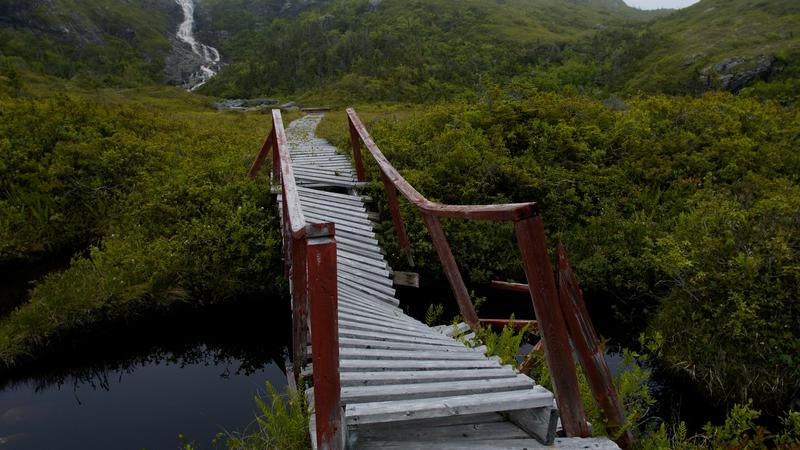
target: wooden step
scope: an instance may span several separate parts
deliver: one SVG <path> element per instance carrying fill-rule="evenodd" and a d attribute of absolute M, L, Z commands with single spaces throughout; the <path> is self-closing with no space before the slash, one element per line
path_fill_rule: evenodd
<path fill-rule="evenodd" d="M 351 425 L 359 425 L 373 423 L 398 422 L 413 419 L 424 419 L 491 412 L 501 412 L 553 406 L 553 394 L 538 386 L 533 389 L 508 392 L 427 398 L 423 399 L 350 404 L 345 407 L 346 424 Z"/>

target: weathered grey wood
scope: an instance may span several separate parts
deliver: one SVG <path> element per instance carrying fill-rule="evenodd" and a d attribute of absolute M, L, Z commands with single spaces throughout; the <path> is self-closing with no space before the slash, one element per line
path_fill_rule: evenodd
<path fill-rule="evenodd" d="M 337 246 L 337 259 L 346 259 L 360 263 L 388 270 L 388 266 L 382 255 L 372 255 L 366 256 L 357 254 L 341 249 Z"/>
<path fill-rule="evenodd" d="M 376 296 L 374 292 L 370 291 L 366 291 L 362 288 L 356 285 L 352 285 L 349 283 L 341 283 L 339 287 L 339 292 L 353 299 L 359 300 L 366 304 L 364 306 L 383 306 L 391 308 L 397 308 L 399 304 L 398 300 L 392 297 L 382 296 Z M 392 309 L 393 312 L 396 309 Z"/>
<path fill-rule="evenodd" d="M 363 201 L 357 196 L 315 189 L 300 187 L 298 187 L 298 191 L 301 196 L 311 196 L 326 199 L 334 199 L 338 202 L 349 202 L 358 205 L 363 205 Z"/>
<path fill-rule="evenodd" d="M 545 445 L 552 445 L 554 441 L 555 437 L 558 420 L 557 408 L 538 408 L 534 409 L 512 411 L 507 414 L 510 421 L 518 426 L 540 442 Z"/>
<path fill-rule="evenodd" d="M 402 421 L 414 418 L 428 418 L 467 414 L 473 414 L 498 411 L 509 411 L 517 409 L 525 409 L 552 405 L 553 399 L 552 394 L 542 388 L 528 390 L 483 394 L 466 395 L 460 396 L 398 401 L 350 404 L 346 406 L 346 420 L 348 424 L 360 424 L 382 422 Z"/>
<path fill-rule="evenodd" d="M 485 360 L 484 355 L 472 352 L 459 352 L 406 350 L 386 349 L 366 349 L 342 348 L 340 351 L 340 357 L 344 359 L 385 360 L 405 359 L 422 360 L 434 360 L 438 361 L 451 360 Z"/>
<path fill-rule="evenodd" d="M 395 285 L 412 287 L 419 288 L 419 274 L 412 272 L 394 272 L 392 277 Z"/>
<path fill-rule="evenodd" d="M 391 342 L 366 339 L 362 339 L 340 338 L 340 348 L 363 348 L 376 349 L 399 350 L 439 351 L 456 352 L 483 353 L 479 350 L 466 347 L 450 346 L 433 345 L 418 343 L 413 343 Z"/>
<path fill-rule="evenodd" d="M 471 360 L 445 361 L 415 360 L 340 360 L 340 372 L 367 371 L 391 371 L 414 370 L 444 370 L 448 369 L 453 370 L 491 368 L 497 368 L 501 365 L 494 361 L 482 359 L 475 359 Z"/>
<path fill-rule="evenodd" d="M 406 318 L 408 317 L 382 315 L 375 312 L 371 312 L 349 307 L 345 304 L 342 304 L 346 307 L 340 308 L 340 318 L 344 319 L 360 321 L 365 321 L 369 323 L 373 323 L 380 324 L 386 322 L 394 322 L 418 328 L 418 329 L 427 331 L 424 325 L 412 321 Z"/>
<path fill-rule="evenodd" d="M 419 429 L 444 427 L 458 425 L 495 423 L 508 421 L 499 413 L 492 412 L 486 413 L 423 419 L 417 420 L 414 419 L 402 422 L 401 425 L 396 422 L 365 424 L 359 429 L 366 430 L 366 435 L 380 433 L 384 431 Z"/>
<path fill-rule="evenodd" d="M 546 446 L 533 439 L 500 439 L 486 440 L 458 439 L 458 435 L 444 441 L 433 442 L 427 439 L 416 441 L 401 440 L 395 441 L 390 441 L 370 439 L 363 442 L 358 442 L 357 450 L 486 450 L 620 450 L 617 446 L 607 439 L 603 438 L 558 438 L 552 446 Z"/>
<path fill-rule="evenodd" d="M 339 264 L 337 269 L 354 276 L 361 276 L 365 279 L 378 284 L 388 287 L 394 286 L 391 282 L 390 278 L 383 274 L 375 273 L 381 269 L 377 269 L 375 272 L 353 267 L 348 264 Z"/>
<path fill-rule="evenodd" d="M 509 439 L 531 439 L 528 435 L 513 424 L 503 421 L 498 415 L 498 420 L 491 422 L 460 424 L 441 426 L 418 426 L 411 427 L 404 423 L 402 425 L 394 424 L 392 428 L 363 426 L 359 431 L 359 438 L 365 440 L 389 441 L 393 440 L 406 441 L 413 441 L 439 439 L 451 439 L 455 437 L 486 440 L 502 438 Z"/>
<path fill-rule="evenodd" d="M 347 277 L 339 277 L 340 287 L 340 291 L 350 292 L 357 295 L 362 294 L 373 296 L 375 300 L 383 301 L 396 307 L 400 302 L 392 296 L 368 288 L 354 281 L 349 280 Z"/>
<path fill-rule="evenodd" d="M 387 334 L 410 335 L 436 340 L 439 342 L 447 342 L 448 340 L 434 334 L 431 334 L 428 330 L 420 329 L 415 327 L 396 324 L 385 324 L 377 325 L 345 319 L 340 319 L 339 322 L 340 328 L 379 332 Z"/>
<path fill-rule="evenodd" d="M 366 264 L 353 260 L 345 258 L 338 258 L 337 262 L 340 267 L 343 266 L 350 268 L 354 270 L 358 270 L 381 276 L 386 278 L 390 278 L 390 273 L 388 269 L 374 266 Z"/>
<path fill-rule="evenodd" d="M 449 396 L 453 396 L 499 392 L 508 392 L 516 390 L 530 390 L 533 386 L 532 380 L 522 375 L 512 378 L 488 379 L 465 381 L 459 383 L 443 382 L 373 386 L 342 387 L 341 394 L 342 402 L 346 404 L 373 402 L 383 402 Z"/>
<path fill-rule="evenodd" d="M 445 343 L 443 344 L 441 340 L 428 337 L 420 337 L 407 334 L 399 334 L 369 331 L 358 329 L 351 329 L 344 327 L 339 327 L 339 334 L 340 338 L 344 337 L 355 338 L 366 338 L 371 339 L 397 342 L 418 343 L 423 343 L 439 345 L 445 345 L 458 346 L 461 344 L 455 343 L 449 344 Z"/>

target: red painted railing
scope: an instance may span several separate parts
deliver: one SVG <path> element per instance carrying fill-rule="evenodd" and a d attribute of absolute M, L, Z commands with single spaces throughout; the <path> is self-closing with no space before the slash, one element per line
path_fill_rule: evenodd
<path fill-rule="evenodd" d="M 271 148 L 273 157 L 271 177 L 272 186 L 280 185 L 282 216 L 282 228 L 285 269 L 290 281 L 293 316 L 293 374 L 298 377 L 307 359 L 307 339 L 309 322 L 312 348 L 313 386 L 317 449 L 344 449 L 343 414 L 340 399 L 337 275 L 335 228 L 333 223 L 307 223 L 301 207 L 280 111 L 272 110 L 272 128 L 249 172 L 251 179 L 256 177 Z"/>
<path fill-rule="evenodd" d="M 365 173 L 361 147 L 362 142 L 379 168 L 400 245 L 412 264 L 410 244 L 400 212 L 397 196 L 397 191 L 416 207 L 422 216 L 457 302 L 463 319 L 472 329 L 477 329 L 480 323 L 440 222 L 441 218 L 476 220 L 509 221 L 513 222 L 532 301 L 542 339 L 548 365 L 551 371 L 563 426 L 569 436 L 589 436 L 589 431 L 580 397 L 576 372 L 564 317 L 559 306 L 559 295 L 547 250 L 543 223 L 536 202 L 496 205 L 444 205 L 430 201 L 412 187 L 389 162 L 377 146 L 353 109 L 347 111 L 352 146 L 358 181 L 365 181 Z"/>
<path fill-rule="evenodd" d="M 564 245 L 558 244 L 559 267 L 557 284 L 547 251 L 543 223 L 536 203 L 454 206 L 431 202 L 412 187 L 388 161 L 376 145 L 353 109 L 347 109 L 351 140 L 358 180 L 365 181 L 365 173 L 361 147 L 362 142 L 378 166 L 399 242 L 411 266 L 413 262 L 409 241 L 398 203 L 397 191 L 418 209 L 430 235 L 465 322 L 475 329 L 481 324 L 493 326 L 507 326 L 510 321 L 495 319 L 479 319 L 472 303 L 440 222 L 440 218 L 503 221 L 513 222 L 528 284 L 494 282 L 495 287 L 529 293 L 537 321 L 518 321 L 512 324 L 519 328 L 527 324 L 537 327 L 541 334 L 541 347 L 544 351 L 553 380 L 563 425 L 569 436 L 587 436 L 589 431 L 579 393 L 577 378 L 570 342 L 575 349 L 596 400 L 605 413 L 611 431 L 619 434 L 617 441 L 624 449 L 631 445 L 631 435 L 625 428 L 625 418 L 596 334 L 587 311 L 576 279 L 567 259 Z"/>

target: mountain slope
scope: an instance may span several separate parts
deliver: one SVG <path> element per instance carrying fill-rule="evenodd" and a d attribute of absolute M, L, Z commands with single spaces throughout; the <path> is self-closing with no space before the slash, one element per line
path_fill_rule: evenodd
<path fill-rule="evenodd" d="M 251 16 L 244 27 L 229 29 L 233 20 L 215 21 L 216 17 L 237 17 L 227 7 L 243 3 L 209 0 L 203 4 L 206 25 L 204 37 L 235 62 L 204 88 L 207 93 L 232 96 L 253 96 L 278 92 L 295 93 L 322 89 L 365 100 L 415 101 L 450 97 L 475 88 L 486 78 L 502 80 L 524 73 L 532 63 L 548 58 L 566 45 L 574 45 L 602 28 L 647 20 L 650 15 L 628 7 L 620 0 L 439 0 L 335 0 L 303 4 L 306 10 L 276 18 L 267 15 L 278 3 L 266 1 L 258 2 L 266 14 L 256 21 Z M 253 8 L 254 2 L 244 2 Z"/>
<path fill-rule="evenodd" d="M 649 54 L 635 62 L 635 74 L 627 84 L 631 90 L 657 91 L 675 93 L 689 91 L 698 92 L 713 89 L 736 91 L 759 80 L 769 80 L 798 73 L 797 59 L 800 54 L 800 2 L 783 0 L 702 0 L 698 3 L 653 22 L 647 29 Z"/>
<path fill-rule="evenodd" d="M 122 0 L 2 0 L 0 4 L 0 54 L 35 71 L 66 78 L 79 75 L 125 83 L 161 81 L 164 62 L 171 49 L 170 37 L 179 18 L 180 9 L 173 0 L 141 0 L 134 2 Z"/>

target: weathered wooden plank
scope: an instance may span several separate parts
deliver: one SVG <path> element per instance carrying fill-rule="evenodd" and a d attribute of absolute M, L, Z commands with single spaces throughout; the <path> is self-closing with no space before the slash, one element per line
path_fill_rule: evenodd
<path fill-rule="evenodd" d="M 343 283 L 340 283 L 340 292 L 354 299 L 362 301 L 367 306 L 382 305 L 391 308 L 397 308 L 399 304 L 398 300 L 392 297 L 387 296 L 371 291 L 366 290 L 359 286 L 351 283 L 347 280 L 343 280 Z"/>
<path fill-rule="evenodd" d="M 427 337 L 420 337 L 415 335 L 368 331 L 357 329 L 344 328 L 340 326 L 339 331 L 340 338 L 347 337 L 357 339 L 363 338 L 394 342 L 419 343 L 424 343 L 436 345 L 444 345 L 458 347 L 464 345 L 454 341 L 448 342 L 433 338 Z"/>
<path fill-rule="evenodd" d="M 485 355 L 479 353 L 469 352 L 456 352 L 438 351 L 417 349 L 413 350 L 381 349 L 373 349 L 341 348 L 340 353 L 341 357 L 347 359 L 386 360 L 404 359 L 415 360 L 432 360 L 436 361 L 453 360 L 464 360 L 485 359 Z"/>
<path fill-rule="evenodd" d="M 513 424 L 499 420 L 491 422 L 471 423 L 442 426 L 424 427 L 417 425 L 409 427 L 406 423 L 400 424 L 394 423 L 391 428 L 381 427 L 380 428 L 367 426 L 359 427 L 358 432 L 359 440 L 388 441 L 418 441 L 423 440 L 427 441 L 441 438 L 450 439 L 455 438 L 459 440 L 480 438 L 484 440 L 489 440 L 501 438 L 510 439 L 531 439 L 526 433 Z"/>
<path fill-rule="evenodd" d="M 357 294 L 359 293 L 363 295 L 366 294 L 368 298 L 385 302 L 393 306 L 399 305 L 399 301 L 392 296 L 372 290 L 361 285 L 346 278 L 340 278 L 341 290 L 348 291 Z"/>
<path fill-rule="evenodd" d="M 558 419 L 557 409 L 553 408 L 541 408 L 513 411 L 509 412 L 508 417 L 510 421 L 522 429 L 543 444 L 550 445 L 554 442 Z"/>
<path fill-rule="evenodd" d="M 436 397 L 453 396 L 529 390 L 533 388 L 533 381 L 523 375 L 512 378 L 488 379 L 454 382 L 441 382 L 376 386 L 342 387 L 341 397 L 343 404 L 398 401 Z"/>
<path fill-rule="evenodd" d="M 383 255 L 374 255 L 366 256 L 353 253 L 346 250 L 342 250 L 341 248 L 337 248 L 337 259 L 346 259 L 360 263 L 369 265 L 388 270 L 388 266 L 385 259 L 384 260 Z"/>
<path fill-rule="evenodd" d="M 387 431 L 409 429 L 420 429 L 444 427 L 458 425 L 467 425 L 491 423 L 504 422 L 508 422 L 501 414 L 494 412 L 486 413 L 454 416 L 416 420 L 408 420 L 400 424 L 396 422 L 365 424 L 359 427 L 358 430 L 364 430 L 368 436 L 371 433 L 376 434 L 380 434 Z"/>
<path fill-rule="evenodd" d="M 369 331 L 381 332 L 389 334 L 401 334 L 409 333 L 416 336 L 437 340 L 441 342 L 450 342 L 448 338 L 432 333 L 428 330 L 412 326 L 393 323 L 389 323 L 378 325 L 362 322 L 358 322 L 342 318 L 339 322 L 341 328 L 354 329 Z"/>
<path fill-rule="evenodd" d="M 368 339 L 340 338 L 340 347 L 380 349 L 392 350 L 410 350 L 460 352 L 482 353 L 482 350 L 459 346 L 446 346 L 417 343 L 408 343 L 381 341 Z"/>
<path fill-rule="evenodd" d="M 546 446 L 531 438 L 525 439 L 459 440 L 457 436 L 453 436 L 453 438 L 442 442 L 432 442 L 426 439 L 418 441 L 399 440 L 395 441 L 369 440 L 358 443 L 358 450 L 482 450 L 619 450 L 619 446 L 604 438 L 558 438 L 552 446 Z"/>
<path fill-rule="evenodd" d="M 305 194 L 309 195 L 313 195 L 333 198 L 337 198 L 344 201 L 351 201 L 355 203 L 361 204 L 362 203 L 358 196 L 334 192 L 326 191 L 321 191 L 319 190 L 300 187 L 298 191 L 301 195 Z"/>
<path fill-rule="evenodd" d="M 387 278 L 388 283 L 386 283 L 363 276 L 363 274 L 359 275 L 355 275 L 347 271 L 342 270 L 337 273 L 339 280 L 347 280 L 360 286 L 362 286 L 367 289 L 390 297 L 394 297 L 395 291 L 391 283 Z"/>
<path fill-rule="evenodd" d="M 368 212 L 363 204 L 354 204 L 347 202 L 342 202 L 335 199 L 325 198 L 325 199 L 300 194 L 300 198 L 303 205 L 312 205 L 315 207 L 322 209 L 330 209 L 334 208 L 338 211 L 343 212 L 362 214 L 364 217 L 368 217 Z"/>
<path fill-rule="evenodd" d="M 339 318 L 342 320 L 358 321 L 359 322 L 372 323 L 377 325 L 388 324 L 396 324 L 417 329 L 424 332 L 428 331 L 425 326 L 410 321 L 403 317 L 378 316 L 364 312 L 347 310 L 343 311 L 339 311 Z"/>
<path fill-rule="evenodd" d="M 337 264 L 341 267 L 346 267 L 350 269 L 365 272 L 386 278 L 390 278 L 390 273 L 388 269 L 384 268 L 380 268 L 360 263 L 360 262 L 344 258 L 337 259 Z"/>
<path fill-rule="evenodd" d="M 356 425 L 368 423 L 402 421 L 414 418 L 418 419 L 480 413 L 534 408 L 552 405 L 553 401 L 553 395 L 540 387 L 528 390 L 496 393 L 467 395 L 451 397 L 431 398 L 412 400 L 351 404 L 346 406 L 346 421 L 348 425 Z"/>
<path fill-rule="evenodd" d="M 443 370 L 447 369 L 452 370 L 489 368 L 496 368 L 501 367 L 499 363 L 495 361 L 483 359 L 476 359 L 472 360 L 444 361 L 414 360 L 382 360 L 378 361 L 362 360 L 340 360 L 340 372 L 369 371 L 401 371 L 405 370 L 409 371 L 426 370 Z"/>
<path fill-rule="evenodd" d="M 340 289 L 340 300 L 349 302 L 349 304 L 371 312 L 373 311 L 394 317 L 399 315 L 403 315 L 402 311 L 397 306 L 391 305 L 381 300 L 376 300 L 373 298 L 369 298 L 352 293 L 348 291 L 344 291 Z"/>
<path fill-rule="evenodd" d="M 385 275 L 377 274 L 372 272 L 354 268 L 346 264 L 341 264 L 337 266 L 339 270 L 350 274 L 361 279 L 368 280 L 373 283 L 381 286 L 392 287 L 393 285 L 392 279 Z"/>

